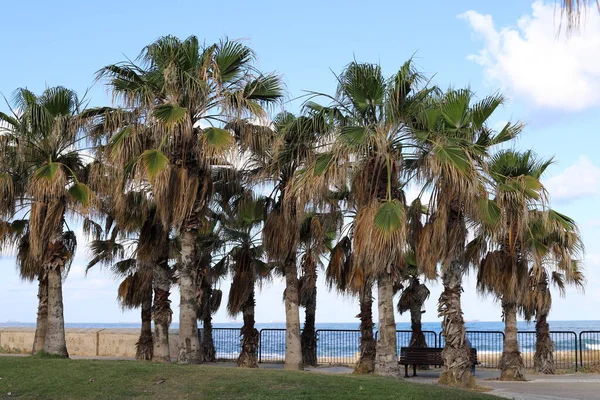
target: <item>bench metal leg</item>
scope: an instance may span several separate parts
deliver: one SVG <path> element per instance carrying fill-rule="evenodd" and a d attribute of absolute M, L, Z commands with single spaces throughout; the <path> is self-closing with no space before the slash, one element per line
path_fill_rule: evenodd
<path fill-rule="evenodd" d="M 408 371 L 408 364 L 405 364 L 405 378 L 409 378 Z"/>
<path fill-rule="evenodd" d="M 413 375 L 411 376 L 415 377 L 417 376 L 416 371 L 417 367 L 416 364 L 413 364 Z"/>

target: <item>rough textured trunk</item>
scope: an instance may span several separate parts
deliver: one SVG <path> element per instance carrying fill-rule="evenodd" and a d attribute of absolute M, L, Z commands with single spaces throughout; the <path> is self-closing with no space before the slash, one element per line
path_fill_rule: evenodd
<path fill-rule="evenodd" d="M 379 327 L 376 348 L 375 367 L 374 372 L 379 375 L 392 376 L 397 376 L 399 372 L 397 352 L 396 333 L 396 329 L 393 300 L 393 286 L 392 281 L 388 274 L 378 279 L 378 297 Z"/>
<path fill-rule="evenodd" d="M 442 335 L 445 340 L 445 346 L 442 352 L 442 357 L 444 363 L 439 381 L 440 383 L 460 387 L 468 387 L 474 385 L 474 380 L 471 370 L 472 364 L 470 356 L 470 350 L 465 342 L 466 336 L 461 302 L 463 267 L 459 261 L 452 261 L 443 273 L 442 277 L 444 290 L 440 296 L 438 306 L 438 316 L 443 318 L 442 323 Z"/>
<path fill-rule="evenodd" d="M 305 323 L 302 331 L 301 338 L 302 356 L 304 365 L 317 366 L 317 341 L 315 323 L 317 301 L 317 289 L 315 285 L 309 298 L 306 302 L 305 313 Z"/>
<path fill-rule="evenodd" d="M 46 273 L 42 273 L 38 278 L 38 307 L 35 336 L 32 352 L 34 355 L 44 348 L 45 339 L 47 330 L 48 306 L 48 281 Z"/>
<path fill-rule="evenodd" d="M 237 360 L 237 364 L 239 367 L 252 368 L 258 368 L 258 360 L 259 332 L 255 327 L 255 306 L 254 285 L 252 291 L 242 309 L 243 319 L 244 323 L 241 332 L 242 339 L 240 355 Z"/>
<path fill-rule="evenodd" d="M 519 348 L 517 333 L 517 304 L 512 302 L 502 299 L 502 306 L 504 317 L 505 329 L 504 346 L 502 356 L 499 363 L 499 367 L 501 371 L 500 380 L 524 380 L 524 365 Z"/>
<path fill-rule="evenodd" d="M 169 347 L 169 337 L 168 332 L 172 317 L 172 311 L 170 307 L 169 292 L 171 284 L 169 275 L 168 258 L 164 256 L 156 262 L 153 268 L 153 285 L 154 295 L 152 311 L 152 317 L 155 327 L 154 329 L 152 361 L 161 362 L 171 362 Z"/>
<path fill-rule="evenodd" d="M 202 319 L 203 323 L 202 345 L 202 358 L 203 362 L 216 362 L 216 350 L 214 344 L 213 334 L 212 329 L 212 315 L 209 309 L 204 315 Z M 206 285 L 203 294 L 203 302 L 210 302 L 212 294 L 212 288 L 210 285 Z"/>
<path fill-rule="evenodd" d="M 536 349 L 534 357 L 534 364 L 536 371 L 546 374 L 555 374 L 555 369 L 553 353 L 554 349 L 554 344 L 550 336 L 549 330 L 550 330 L 546 314 L 540 314 L 537 316 L 536 327 Z"/>
<path fill-rule="evenodd" d="M 361 334 L 360 341 L 360 354 L 358 362 L 353 372 L 362 374 L 373 373 L 376 353 L 376 343 L 374 339 L 373 329 L 372 302 L 373 304 L 372 289 L 372 285 L 370 283 L 363 285 L 363 286 L 359 294 L 360 309 L 360 313 L 358 316 L 360 319 L 360 330 Z"/>
<path fill-rule="evenodd" d="M 198 280 L 198 270 L 196 240 L 196 230 L 191 229 L 184 231 L 182 239 L 181 258 L 179 279 L 180 293 L 179 337 L 178 352 L 178 363 L 185 363 L 196 364 L 201 362 L 200 353 L 200 346 L 198 335 L 197 315 L 198 311 L 197 293 L 199 289 Z"/>
<path fill-rule="evenodd" d="M 141 308 L 141 323 L 142 321 L 140 336 L 138 341 L 136 344 L 136 360 L 143 361 L 148 361 L 152 360 L 153 354 L 153 345 L 152 328 L 151 324 L 152 320 L 152 287 L 150 286 L 145 294 L 145 296 Z"/>
<path fill-rule="evenodd" d="M 212 316 L 209 314 L 203 318 L 203 325 L 202 348 L 202 358 L 204 362 L 216 362 L 216 350 L 214 344 L 213 333 L 212 320 Z"/>
<path fill-rule="evenodd" d="M 416 348 L 426 348 L 427 346 L 426 340 L 422 330 L 422 321 L 421 323 L 422 311 L 421 313 L 422 304 L 416 303 L 411 306 L 410 310 L 411 320 L 411 337 L 409 346 Z"/>
<path fill-rule="evenodd" d="M 66 345 L 66 339 L 64 325 L 64 314 L 62 292 L 62 276 L 61 272 L 64 264 L 61 260 L 54 260 L 50 268 L 46 269 L 48 280 L 48 305 L 47 328 L 44 346 L 44 351 L 47 353 L 61 356 L 68 357 Z"/>
<path fill-rule="evenodd" d="M 299 370 L 303 369 L 300 333 L 299 298 L 299 294 L 296 258 L 296 252 L 294 251 L 289 255 L 285 261 L 285 272 L 286 278 L 285 301 L 286 323 L 286 350 L 284 368 L 292 370 Z"/>

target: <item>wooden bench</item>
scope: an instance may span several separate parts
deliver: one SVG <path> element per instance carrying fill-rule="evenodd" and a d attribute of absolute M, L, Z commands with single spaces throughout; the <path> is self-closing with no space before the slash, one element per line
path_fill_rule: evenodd
<path fill-rule="evenodd" d="M 405 366 L 405 377 L 408 378 L 408 365 L 413 365 L 413 376 L 416 376 L 416 370 L 418 365 L 443 366 L 442 353 L 443 348 L 418 348 L 402 347 L 401 350 L 400 359 L 398 363 Z M 477 350 L 471 347 L 471 359 L 474 366 L 478 364 L 477 357 Z"/>

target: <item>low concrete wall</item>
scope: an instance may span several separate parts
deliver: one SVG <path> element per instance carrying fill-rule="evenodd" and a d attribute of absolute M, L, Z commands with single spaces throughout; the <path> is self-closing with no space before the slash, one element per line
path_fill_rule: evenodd
<path fill-rule="evenodd" d="M 66 329 L 66 334 L 67 350 L 70 355 L 83 356 L 135 357 L 136 351 L 136 346 L 140 333 L 140 329 Z M 0 328 L 0 351 L 4 352 L 19 353 L 31 353 L 33 345 L 35 332 L 35 328 Z M 178 330 L 169 331 L 169 345 L 172 358 L 177 355 L 178 335 Z"/>

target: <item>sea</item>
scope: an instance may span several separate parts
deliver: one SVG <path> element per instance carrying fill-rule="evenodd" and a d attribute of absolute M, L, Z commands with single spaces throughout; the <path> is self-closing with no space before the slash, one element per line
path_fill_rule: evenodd
<path fill-rule="evenodd" d="M 584 350 L 600 351 L 600 321 L 549 321 L 550 328 L 556 351 L 574 351 L 580 347 Z M 358 322 L 350 323 L 317 323 L 318 337 L 318 353 L 323 356 L 332 354 L 342 356 L 355 355 L 358 350 L 360 336 Z M 466 321 L 467 336 L 472 346 L 480 352 L 498 353 L 502 351 L 504 322 L 480 321 Z M 285 323 L 256 323 L 256 327 L 261 333 L 261 351 L 266 358 L 280 359 L 285 352 Z M 239 330 L 241 323 L 213 323 L 213 335 L 218 355 L 226 356 L 237 354 L 240 344 Z M 518 321 L 518 335 L 521 352 L 533 352 L 535 348 L 535 324 Z M 429 347 L 441 347 L 445 344 L 440 334 L 441 328 L 440 322 L 423 322 L 422 327 Z M 140 328 L 140 323 L 66 323 L 66 328 L 116 329 L 121 328 Z M 408 346 L 410 339 L 410 323 L 397 323 L 397 337 L 398 347 Z M 0 327 L 35 327 L 35 323 L 11 322 L 0 323 Z M 173 323 L 170 329 L 177 329 L 179 324 Z M 203 329 L 201 323 L 198 328 Z"/>

